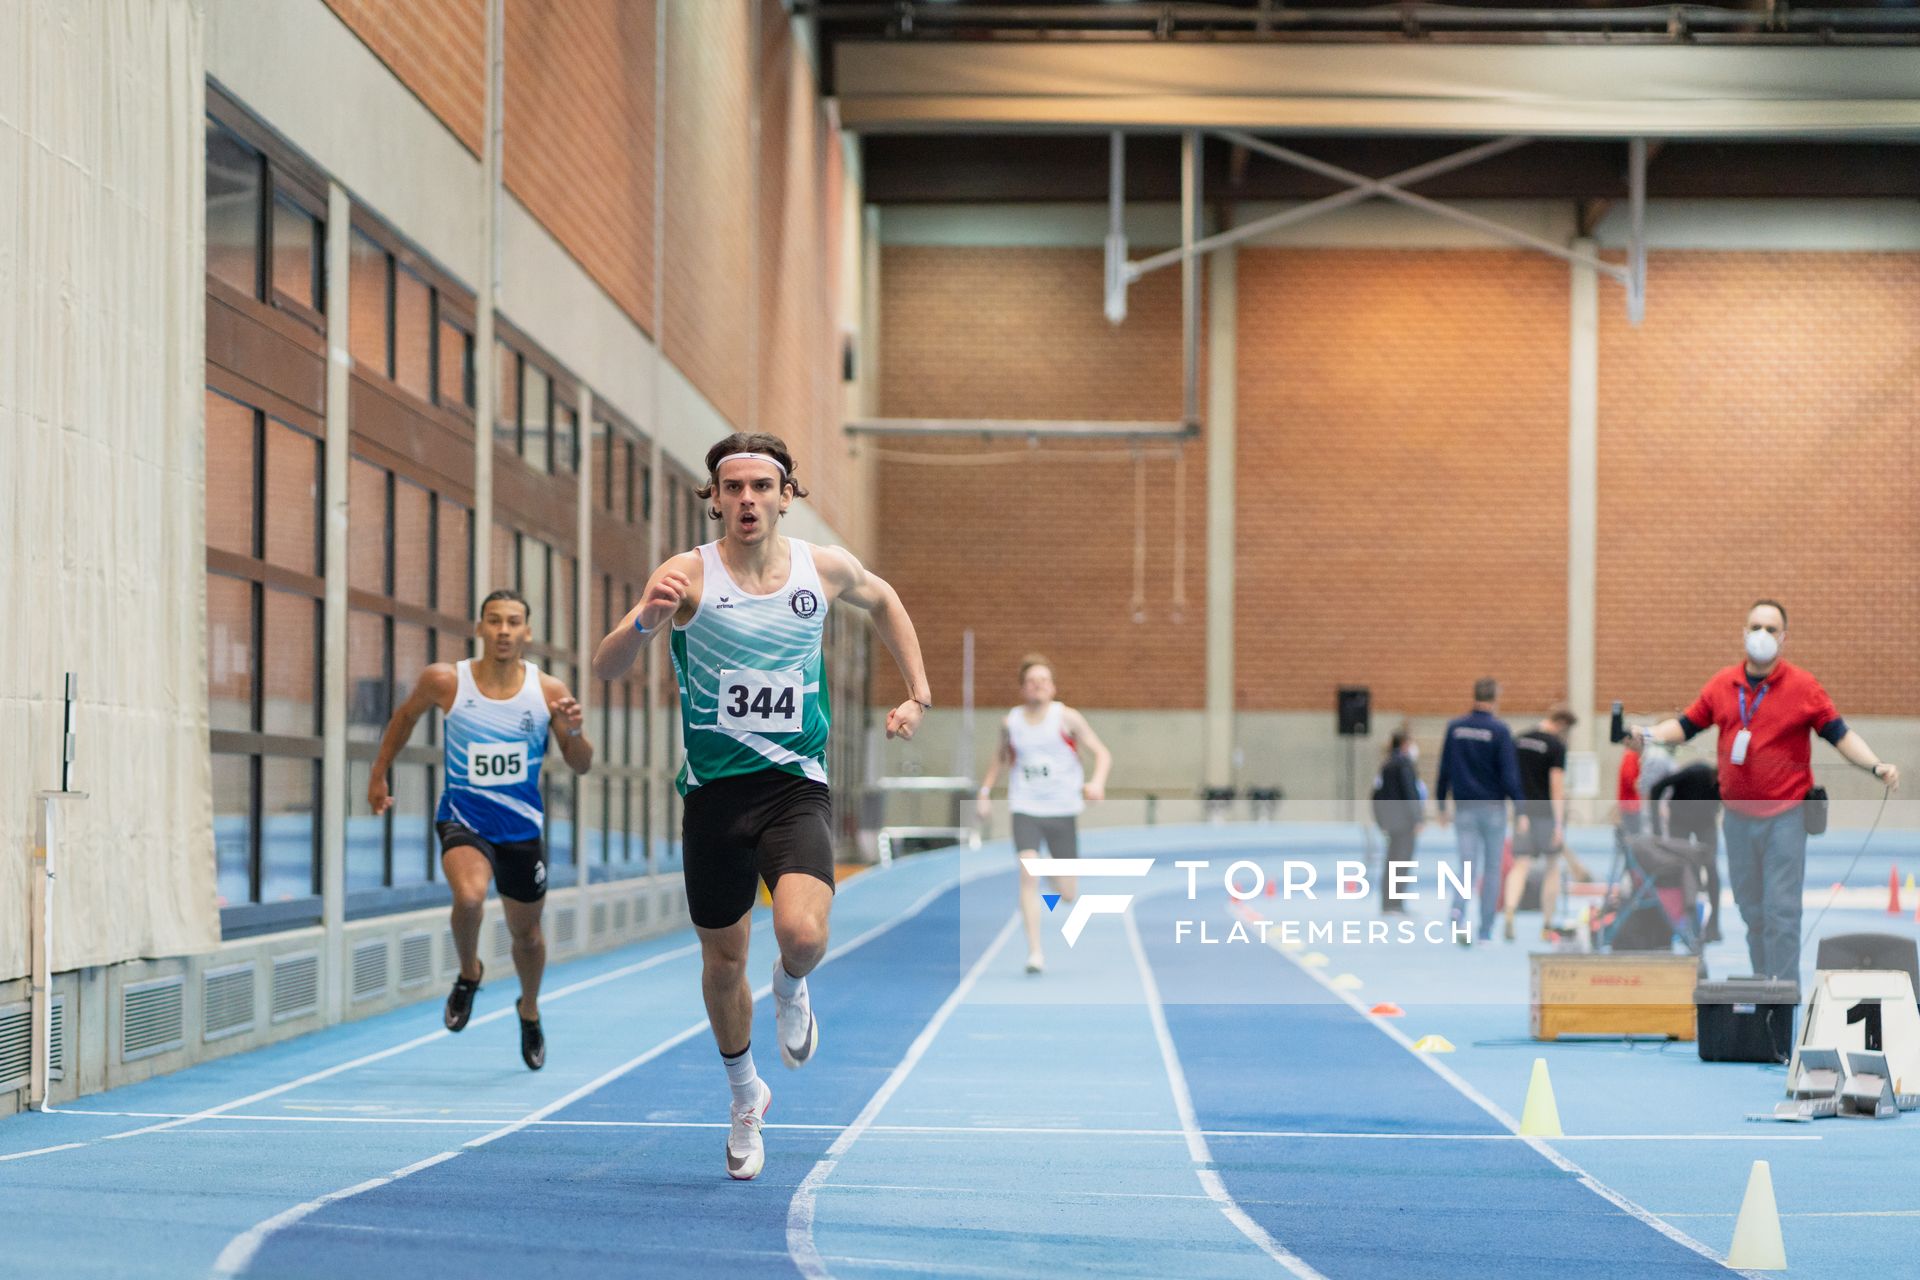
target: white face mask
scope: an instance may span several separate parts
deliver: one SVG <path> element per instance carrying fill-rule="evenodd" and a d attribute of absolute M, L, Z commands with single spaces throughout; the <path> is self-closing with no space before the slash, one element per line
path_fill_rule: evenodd
<path fill-rule="evenodd" d="M 1416 743 L 1409 742 L 1405 748 L 1405 754 L 1410 761 L 1417 761 L 1419 757 L 1419 749 Z"/>
<path fill-rule="evenodd" d="M 1764 666 L 1772 662 L 1779 654 L 1780 642 L 1775 636 L 1764 630 L 1751 630 L 1745 634 L 1745 650 L 1751 660 L 1757 665 Z"/>

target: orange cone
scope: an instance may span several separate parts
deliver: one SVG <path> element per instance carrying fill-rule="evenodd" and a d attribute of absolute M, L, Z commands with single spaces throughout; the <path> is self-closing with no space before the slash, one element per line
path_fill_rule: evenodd
<path fill-rule="evenodd" d="M 1888 915 L 1897 915 L 1901 913 L 1899 894 L 1900 888 L 1897 867 L 1890 869 L 1889 880 L 1889 900 L 1887 911 Z"/>
<path fill-rule="evenodd" d="M 1389 1002 L 1385 1002 L 1374 1005 L 1369 1011 L 1371 1015 L 1381 1017 L 1405 1017 L 1405 1012 L 1399 1005 Z"/>

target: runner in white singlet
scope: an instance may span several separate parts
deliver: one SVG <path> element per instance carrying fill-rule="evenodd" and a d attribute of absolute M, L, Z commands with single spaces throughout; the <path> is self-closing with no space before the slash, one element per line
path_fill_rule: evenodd
<path fill-rule="evenodd" d="M 1049 858 L 1077 858 L 1077 817 L 1088 803 L 1103 799 L 1112 755 L 1080 713 L 1054 699 L 1055 687 L 1050 666 L 1039 656 L 1029 656 L 1019 669 L 1023 704 L 1010 710 L 1003 723 L 1000 741 L 978 796 L 978 813 L 984 821 L 991 813 L 991 794 L 1003 762 L 1009 767 L 1008 798 L 1016 856 L 1036 857 L 1043 846 Z M 1037 877 L 1023 873 L 1018 896 L 1029 943 L 1027 972 L 1038 975 L 1045 965 L 1040 933 L 1040 898 Z M 1053 880 L 1062 900 L 1071 903 L 1077 896 L 1077 883 L 1071 876 Z M 1094 756 L 1093 777 L 1088 780 L 1078 751 L 1083 744 Z"/>

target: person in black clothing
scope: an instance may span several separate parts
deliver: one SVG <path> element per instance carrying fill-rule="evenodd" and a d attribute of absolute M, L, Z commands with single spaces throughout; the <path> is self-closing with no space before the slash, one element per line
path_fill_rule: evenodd
<path fill-rule="evenodd" d="M 1718 822 L 1721 805 L 1717 771 L 1713 764 L 1697 762 L 1663 776 L 1647 793 L 1647 820 L 1655 834 L 1696 843 L 1713 852 L 1706 862 L 1706 889 L 1709 899 L 1709 914 L 1702 942 L 1719 941 L 1721 884 L 1718 868 Z"/>
<path fill-rule="evenodd" d="M 1545 719 L 1513 740 L 1525 800 L 1520 807 L 1528 822 L 1517 828 L 1513 844 L 1513 864 L 1506 878 L 1504 897 L 1504 938 L 1515 940 L 1514 918 L 1536 858 L 1546 862 L 1540 889 L 1543 938 L 1550 938 L 1558 887 L 1554 858 L 1563 850 L 1566 813 L 1566 734 L 1578 721 L 1569 705 L 1555 704 Z"/>
<path fill-rule="evenodd" d="M 1417 835 L 1423 824 L 1423 804 L 1416 764 L 1417 748 L 1407 730 L 1401 727 L 1391 735 L 1388 752 L 1374 786 L 1372 801 L 1375 820 L 1387 837 L 1386 849 L 1378 876 L 1382 914 L 1405 913 L 1402 902 L 1389 897 L 1389 871 L 1394 863 L 1412 863 Z"/>

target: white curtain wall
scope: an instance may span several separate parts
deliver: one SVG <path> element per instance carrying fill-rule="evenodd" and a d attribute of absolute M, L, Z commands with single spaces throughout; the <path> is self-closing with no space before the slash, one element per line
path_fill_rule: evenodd
<path fill-rule="evenodd" d="M 203 246 L 204 67 L 200 0 L 0 0 L 0 527 L 6 540 L 0 574 L 0 980 L 27 972 L 28 860 L 37 835 L 37 791 L 58 785 L 62 672 L 79 673 L 78 757 L 72 784 L 90 796 L 66 803 L 55 929 L 57 970 L 207 950 L 217 942 L 205 680 Z"/>

